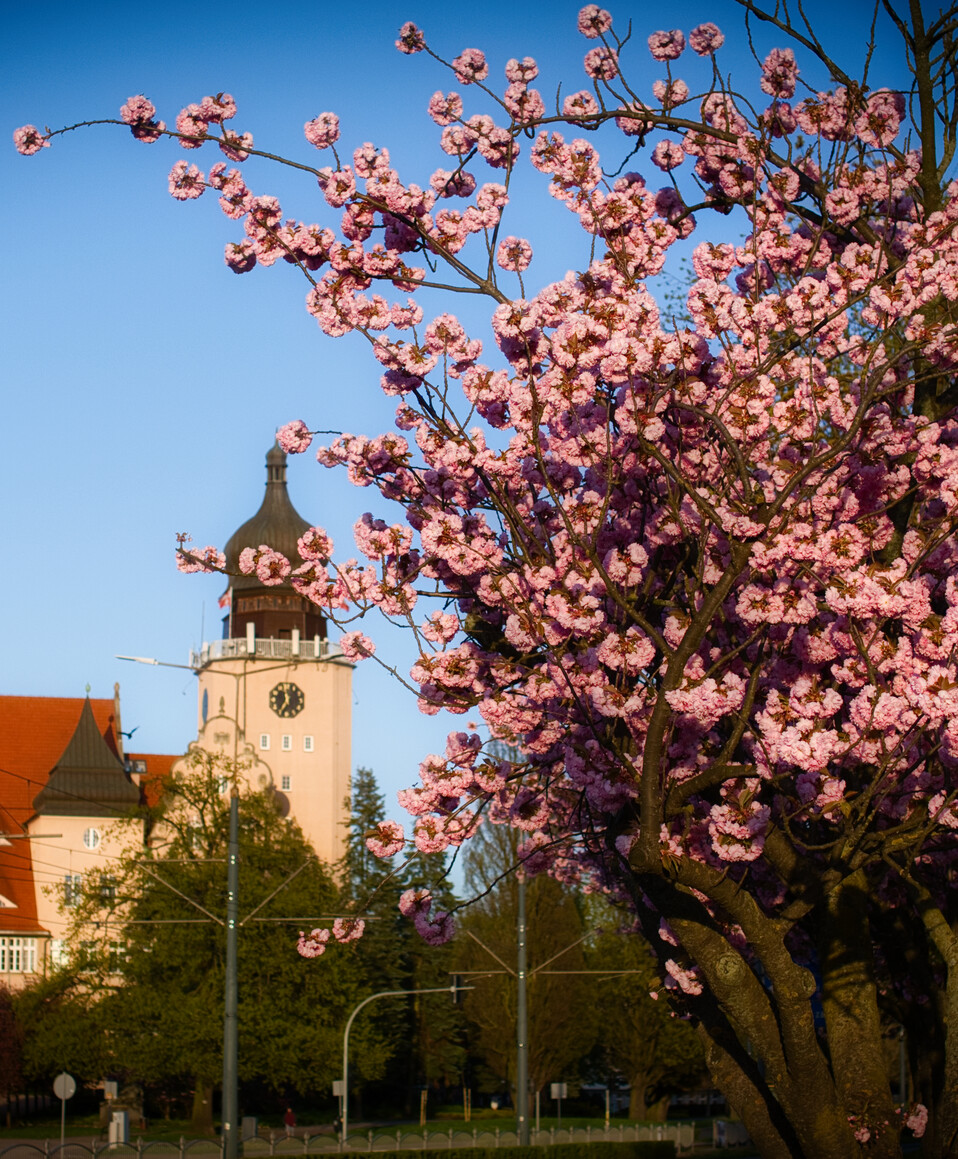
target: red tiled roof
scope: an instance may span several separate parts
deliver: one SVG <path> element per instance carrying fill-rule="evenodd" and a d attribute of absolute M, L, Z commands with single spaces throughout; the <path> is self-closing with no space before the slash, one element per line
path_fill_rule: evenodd
<path fill-rule="evenodd" d="M 179 755 L 127 753 L 127 758 L 131 761 L 142 761 L 146 763 L 146 771 L 138 774 L 143 803 L 151 807 L 155 806 L 159 801 L 162 794 L 162 787 L 164 782 L 169 775 L 174 762 L 180 759 Z"/>

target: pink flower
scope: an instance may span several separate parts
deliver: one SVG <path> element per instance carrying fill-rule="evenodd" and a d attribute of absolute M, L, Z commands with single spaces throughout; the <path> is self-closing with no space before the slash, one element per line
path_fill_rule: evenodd
<path fill-rule="evenodd" d="M 412 22 L 408 21 L 402 25 L 399 35 L 399 39 L 395 42 L 397 49 L 404 54 L 413 54 L 425 50 L 426 44 L 423 32 Z"/>
<path fill-rule="evenodd" d="M 306 958 L 315 958 L 321 956 L 325 951 L 326 945 L 330 939 L 331 933 L 329 929 L 314 928 L 308 936 L 300 930 L 297 945 L 297 953 Z"/>
<path fill-rule="evenodd" d="M 476 49 L 466 49 L 452 61 L 452 68 L 460 82 L 464 84 L 471 84 L 487 78 L 489 69 L 483 51 Z"/>
<path fill-rule="evenodd" d="M 799 71 L 791 48 L 785 49 L 773 49 L 764 60 L 762 67 L 762 78 L 760 83 L 762 91 L 778 99 L 788 99 L 794 95 L 796 80 Z"/>
<path fill-rule="evenodd" d="M 33 125 L 26 125 L 14 131 L 13 136 L 14 143 L 18 152 L 26 156 L 33 155 L 45 147 L 49 147 L 49 142 L 39 129 Z"/>
<path fill-rule="evenodd" d="M 648 37 L 648 46 L 653 58 L 658 61 L 668 61 L 677 59 L 685 49 L 685 38 L 680 30 L 657 31 Z"/>
<path fill-rule="evenodd" d="M 538 67 L 533 57 L 526 56 L 521 61 L 515 58 L 510 59 L 505 66 L 505 75 L 509 82 L 527 84 L 538 76 Z"/>
<path fill-rule="evenodd" d="M 500 242 L 497 252 L 497 264 L 503 269 L 509 271 L 522 272 L 530 265 L 532 257 L 532 247 L 527 240 L 510 236 Z"/>
<path fill-rule="evenodd" d="M 155 107 L 150 100 L 141 94 L 129 97 L 120 110 L 120 116 L 128 124 L 132 126 L 149 123 L 153 121 L 156 111 Z"/>
<path fill-rule="evenodd" d="M 202 110 L 198 104 L 190 104 L 180 111 L 176 120 L 176 127 L 178 132 L 184 135 L 180 140 L 180 145 L 184 148 L 191 149 L 200 147 L 203 143 L 201 138 L 207 133 L 209 126 L 207 121 L 203 119 Z"/>
<path fill-rule="evenodd" d="M 924 1134 L 927 1126 L 928 1118 L 928 1108 L 919 1102 L 912 1107 L 905 1119 L 905 1124 L 913 1133 L 916 1138 L 921 1138 Z"/>
<path fill-rule="evenodd" d="M 387 820 L 380 823 L 371 835 L 366 838 L 366 847 L 374 856 L 385 859 L 393 856 L 402 850 L 405 844 L 405 837 L 402 825 L 395 821 Z"/>
<path fill-rule="evenodd" d="M 432 896 L 430 890 L 422 888 L 423 889 L 408 889 L 400 896 L 398 907 L 402 915 L 410 918 L 420 915 L 427 915 L 432 904 Z"/>
<path fill-rule="evenodd" d="M 223 138 L 220 143 L 220 150 L 231 160 L 241 162 L 247 159 L 249 155 L 249 150 L 253 148 L 253 138 L 250 133 L 234 134 L 224 129 Z"/>
<path fill-rule="evenodd" d="M 276 438 L 281 449 L 290 454 L 302 453 L 308 449 L 312 440 L 312 434 L 302 420 L 294 420 L 277 429 Z"/>
<path fill-rule="evenodd" d="M 693 29 L 689 35 L 689 45 L 695 53 L 701 56 L 711 55 L 723 45 L 725 37 L 714 23 L 706 22 Z"/>
<path fill-rule="evenodd" d="M 655 165 L 665 171 L 670 171 L 678 167 L 684 162 L 686 155 L 681 146 L 676 142 L 664 140 L 656 145 L 651 155 L 651 159 Z"/>
<path fill-rule="evenodd" d="M 238 243 L 228 243 L 225 249 L 224 258 L 226 263 L 234 273 L 246 273 L 256 265 L 257 259 L 254 246 L 248 239 Z"/>
<path fill-rule="evenodd" d="M 202 195 L 206 187 L 204 174 L 200 171 L 196 165 L 191 165 L 185 161 L 181 161 L 174 164 L 168 178 L 169 191 L 174 198 L 180 200 L 195 199 Z"/>
<path fill-rule="evenodd" d="M 205 96 L 199 103 L 200 114 L 203 119 L 211 123 L 222 123 L 222 121 L 232 119 L 236 114 L 237 108 L 236 103 L 231 94 L 222 92 L 212 96 Z"/>
<path fill-rule="evenodd" d="M 312 560 L 327 561 L 332 554 L 333 548 L 333 542 L 324 529 L 317 527 L 311 527 L 299 539 L 297 545 L 298 552 L 303 560 Z"/>
<path fill-rule="evenodd" d="M 451 92 L 447 94 L 437 91 L 430 100 L 427 107 L 427 111 L 434 122 L 443 127 L 453 124 L 463 116 L 463 103 L 459 93 Z"/>
<path fill-rule="evenodd" d="M 332 934 L 337 941 L 344 944 L 360 939 L 363 935 L 366 923 L 360 918 L 338 918 L 333 921 Z"/>
<path fill-rule="evenodd" d="M 590 39 L 595 39 L 609 30 L 612 25 L 612 16 L 607 10 L 601 9 L 597 4 L 588 4 L 578 12 L 577 26 L 580 33 Z"/>
<path fill-rule="evenodd" d="M 618 74 L 618 66 L 617 53 L 612 49 L 605 46 L 589 50 L 584 59 L 584 67 L 586 74 L 594 79 L 611 80 Z"/>
<path fill-rule="evenodd" d="M 329 112 L 324 112 L 312 120 L 305 123 L 304 130 L 307 141 L 318 149 L 325 149 L 333 145 L 340 138 L 340 123 L 337 115 Z"/>
<path fill-rule="evenodd" d="M 212 546 L 208 546 L 198 551 L 182 549 L 177 550 L 177 569 L 185 573 L 204 572 L 208 573 L 225 570 L 226 562 L 223 552 Z"/>
<path fill-rule="evenodd" d="M 427 944 L 435 946 L 444 944 L 453 938 L 455 931 L 455 924 L 452 915 L 443 911 L 439 911 L 432 920 L 424 913 L 417 914 L 414 920 L 415 929 Z"/>
<path fill-rule="evenodd" d="M 261 583 L 270 586 L 281 584 L 290 573 L 291 565 L 284 555 L 265 546 L 261 546 L 255 568 L 256 574 Z"/>
<path fill-rule="evenodd" d="M 903 95 L 883 88 L 870 95 L 867 101 L 865 110 L 855 121 L 854 128 L 857 135 L 867 144 L 879 147 L 888 146 L 894 141 L 905 115 L 905 101 Z"/>
<path fill-rule="evenodd" d="M 375 644 L 370 638 L 359 631 L 346 632 L 340 639 L 339 646 L 346 659 L 357 662 L 375 654 Z"/>
<path fill-rule="evenodd" d="M 689 90 L 684 81 L 677 79 L 669 82 L 659 80 L 652 84 L 653 95 L 667 108 L 683 103 L 688 99 Z"/>

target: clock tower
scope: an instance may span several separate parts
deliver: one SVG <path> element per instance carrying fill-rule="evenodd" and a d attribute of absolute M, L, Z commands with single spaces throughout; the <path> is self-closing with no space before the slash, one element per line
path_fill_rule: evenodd
<path fill-rule="evenodd" d="M 285 454 L 275 443 L 266 456 L 266 488 L 261 508 L 231 536 L 225 549 L 230 585 L 221 602 L 226 608 L 222 639 L 205 644 L 190 659 L 199 676 L 198 738 L 193 747 L 234 760 L 254 788 L 272 787 L 282 810 L 298 823 L 322 860 L 332 864 L 343 855 L 349 812 L 352 665 L 326 637 L 326 621 L 317 607 L 287 584 L 264 586 L 256 575 L 240 575 L 238 563 L 241 550 L 266 544 L 298 565 L 297 541 L 311 525 L 295 510 L 287 491 Z"/>

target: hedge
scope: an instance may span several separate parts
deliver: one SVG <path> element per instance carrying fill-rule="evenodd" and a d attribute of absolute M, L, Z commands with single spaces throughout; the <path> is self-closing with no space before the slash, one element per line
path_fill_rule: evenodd
<path fill-rule="evenodd" d="M 467 1159 L 676 1159 L 676 1144 L 672 1141 L 651 1141 L 615 1142 L 603 1140 L 577 1143 L 521 1146 L 483 1147 L 455 1147 L 447 1149 L 375 1151 L 377 1159 Z"/>

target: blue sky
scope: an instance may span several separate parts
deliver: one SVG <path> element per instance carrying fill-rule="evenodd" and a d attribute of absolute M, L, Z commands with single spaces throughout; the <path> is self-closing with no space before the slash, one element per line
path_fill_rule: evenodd
<path fill-rule="evenodd" d="M 6 220 L 0 311 L 4 539 L 10 556 L 2 577 L 4 657 L 0 693 L 69 696 L 108 696 L 121 681 L 124 729 L 136 728 L 136 750 L 181 752 L 195 733 L 195 679 L 187 672 L 121 663 L 116 652 L 185 664 L 190 647 L 219 635 L 219 578 L 181 576 L 173 566 L 174 535 L 188 530 L 199 544 L 224 542 L 261 502 L 265 454 L 278 424 L 302 416 L 310 426 L 375 434 L 389 428 L 394 405 L 378 396 L 378 370 L 361 339 L 328 340 L 302 309 L 306 286 L 286 265 L 236 278 L 222 263 L 223 245 L 241 235 L 209 196 L 183 205 L 167 196 L 166 175 L 176 159 L 213 163 L 209 149 L 188 155 L 171 143 L 145 147 L 118 127 L 98 126 L 61 138 L 33 159 L 0 151 Z M 365 140 L 388 146 L 403 178 L 423 184 L 444 159 L 424 106 L 435 89 L 460 88 L 470 111 L 487 111 L 426 56 L 403 57 L 392 47 L 399 24 L 413 18 L 445 56 L 471 46 L 486 49 L 497 85 L 509 56 L 536 56 L 546 103 L 561 79 L 564 94 L 585 86 L 580 61 L 589 44 L 574 31 L 579 3 L 475 3 L 454 11 L 437 3 L 374 0 L 350 11 L 326 2 L 235 3 L 209 8 L 180 2 L 152 6 L 8 1 L 0 5 L 0 120 L 6 133 L 27 122 L 53 127 L 113 115 L 130 94 L 147 93 L 170 125 L 183 104 L 225 89 L 239 102 L 236 130 L 252 132 L 258 148 L 318 163 L 302 136 L 303 122 L 328 109 L 342 116 L 344 154 Z M 389 794 L 415 780 L 419 759 L 440 747 L 449 722 L 420 717 L 407 693 L 368 661 L 355 677 L 354 763 L 372 766 Z M 648 86 L 663 73 L 645 51 L 645 37 L 655 29 L 715 20 L 727 35 L 720 66 L 752 84 L 740 10 L 732 1 L 680 0 L 663 13 L 638 4 L 610 6 L 618 29 L 632 19 L 636 38 L 626 60 Z M 539 284 L 587 263 L 587 250 L 565 210 L 549 204 L 542 181 L 522 180 L 511 231 L 533 240 Z M 290 492 L 301 514 L 331 530 L 343 555 L 351 554 L 350 526 L 375 500 L 304 455 L 290 462 Z M 856 0 L 842 5 L 811 4 L 821 37 L 853 75 L 859 68 L 871 6 Z M 250 161 L 247 180 L 257 193 L 277 193 L 290 217 L 330 222 L 312 179 Z M 902 83 L 899 54 L 884 25 L 890 50 L 875 59 L 873 83 Z M 372 625 L 382 656 L 405 670 L 411 659 L 403 639 Z M 708 74 L 689 53 L 674 70 L 695 90 Z M 755 38 L 760 56 L 786 39 L 763 28 Z M 653 180 L 659 175 L 641 158 L 632 164 Z"/>

